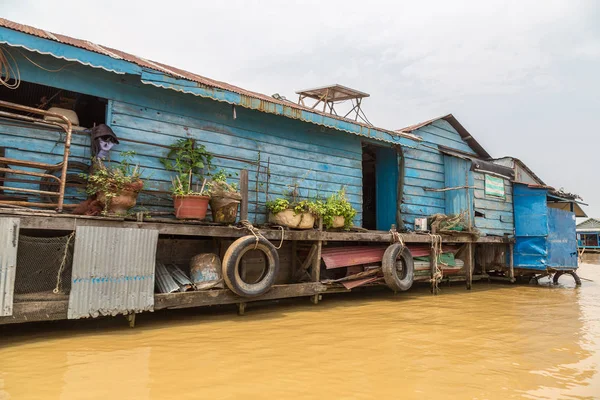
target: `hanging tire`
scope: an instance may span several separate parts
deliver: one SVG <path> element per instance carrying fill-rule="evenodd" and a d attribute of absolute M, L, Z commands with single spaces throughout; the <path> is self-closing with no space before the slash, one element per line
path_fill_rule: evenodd
<path fill-rule="evenodd" d="M 575 271 L 558 271 L 554 274 L 553 278 L 553 282 L 556 286 L 561 275 L 568 274 L 572 276 L 575 282 L 576 286 L 580 286 L 581 285 L 581 281 L 579 277 Z"/>
<path fill-rule="evenodd" d="M 387 248 L 382 259 L 382 269 L 386 285 L 395 292 L 408 290 L 412 286 L 414 278 L 414 261 L 411 253 L 409 249 L 405 247 L 400 243 L 394 243 Z"/>
<path fill-rule="evenodd" d="M 260 237 L 257 245 L 255 235 L 249 235 L 238 239 L 229 246 L 223 258 L 222 267 L 222 274 L 225 282 L 229 289 L 238 295 L 244 297 L 254 297 L 259 296 L 267 292 L 272 286 L 279 269 L 279 256 L 277 250 L 269 241 L 262 237 Z M 241 278 L 240 271 L 240 265 L 242 258 L 247 252 L 256 249 L 264 253 L 267 265 L 259 279 L 254 283 L 247 283 Z"/>

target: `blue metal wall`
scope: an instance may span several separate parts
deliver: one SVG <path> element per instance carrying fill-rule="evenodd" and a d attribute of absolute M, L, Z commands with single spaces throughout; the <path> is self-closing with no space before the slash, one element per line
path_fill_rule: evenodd
<path fill-rule="evenodd" d="M 537 188 L 532 188 L 522 184 L 514 183 L 514 202 L 515 230 L 516 242 L 514 248 L 514 267 L 538 270 L 545 270 L 548 263 L 548 248 L 547 243 L 548 229 L 547 206 L 547 189 Z"/>
<path fill-rule="evenodd" d="M 548 251 L 549 255 L 548 266 L 559 269 L 563 268 L 568 269 L 577 268 L 578 260 L 576 233 L 576 219 L 575 214 L 569 211 L 553 208 L 548 208 L 548 226 L 549 230 L 548 239 Z"/>

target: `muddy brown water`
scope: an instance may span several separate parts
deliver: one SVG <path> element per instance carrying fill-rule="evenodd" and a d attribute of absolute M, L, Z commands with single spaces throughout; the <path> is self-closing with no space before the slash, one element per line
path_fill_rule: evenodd
<path fill-rule="evenodd" d="M 124 318 L 23 325 L 0 328 L 0 399 L 332 399 L 414 399 L 600 398 L 600 265 L 582 265 L 579 275 L 586 279 L 578 289 L 567 276 L 559 287 L 478 283 L 470 293 L 462 285 L 444 286 L 439 296 L 430 296 L 425 286 L 397 295 L 381 290 L 345 295 L 328 295 L 316 306 L 303 299 L 264 305 L 249 305 L 245 317 L 236 316 L 233 307 L 172 311 L 138 316 L 137 328 L 129 329 Z"/>

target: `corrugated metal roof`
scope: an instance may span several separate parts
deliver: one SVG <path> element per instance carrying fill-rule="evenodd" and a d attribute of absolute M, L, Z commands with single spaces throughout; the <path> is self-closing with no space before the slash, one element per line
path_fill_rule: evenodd
<path fill-rule="evenodd" d="M 154 305 L 155 261 L 158 234 L 158 230 L 123 228 L 93 227 L 77 227 L 72 272 L 72 282 L 69 300 L 68 318 L 72 319 L 122 314 L 152 310 Z"/>
<path fill-rule="evenodd" d="M 17 218 L 0 218 L 0 316 L 11 316 L 13 311 L 14 284 L 15 280 L 16 264 L 20 220 Z"/>
<path fill-rule="evenodd" d="M 21 24 L 0 17 L 0 26 L 34 36 L 72 46 L 103 55 L 119 60 L 123 60 L 151 70 L 157 71 L 170 76 L 194 82 L 207 87 L 232 92 L 249 98 L 276 105 L 281 105 L 295 110 L 308 112 L 347 122 L 368 129 L 375 129 L 371 126 L 349 119 L 305 107 L 293 102 L 275 99 L 274 97 L 251 91 L 220 81 L 215 80 L 193 73 L 127 53 L 119 50 L 63 35 L 49 32 L 45 30 Z M 419 137 L 406 132 L 400 132 L 379 128 L 374 128 L 388 134 L 407 138 L 413 140 L 420 141 Z M 285 116 L 296 119 L 302 119 L 301 117 L 293 113 L 286 114 Z M 161 88 L 166 86 L 149 82 Z M 303 119 L 308 122 L 319 124 L 314 121 Z M 104 68 L 99 66 L 94 67 Z"/>
<path fill-rule="evenodd" d="M 397 130 L 397 132 L 410 133 L 440 120 L 445 120 L 458 132 L 462 139 L 466 141 L 469 146 L 484 160 L 488 160 L 492 158 L 491 156 L 458 121 L 452 114 L 446 114 L 448 115 L 438 117 L 413 125 L 408 126 Z"/>

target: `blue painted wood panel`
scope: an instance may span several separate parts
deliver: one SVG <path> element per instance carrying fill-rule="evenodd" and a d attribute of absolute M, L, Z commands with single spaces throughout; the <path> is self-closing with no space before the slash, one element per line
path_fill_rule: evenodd
<path fill-rule="evenodd" d="M 418 217 L 426 217 L 438 213 L 446 213 L 446 200 L 447 192 L 434 192 L 425 190 L 425 188 L 440 189 L 447 187 L 443 154 L 438 149 L 438 144 L 475 155 L 475 153 L 452 126 L 444 120 L 441 120 L 412 132 L 423 138 L 423 142 L 411 148 L 404 148 L 405 171 L 404 188 L 401 210 L 405 226 L 410 229 L 414 229 L 414 219 Z M 463 182 L 460 186 L 464 186 L 464 175 Z"/>
<path fill-rule="evenodd" d="M 445 187 L 450 188 L 473 186 L 473 175 L 470 170 L 471 166 L 471 161 L 456 157 L 444 155 L 445 173 Z M 445 213 L 448 215 L 457 215 L 465 212 L 467 218 L 472 218 L 473 196 L 473 189 L 464 188 L 462 189 L 456 189 L 445 191 Z"/>
<path fill-rule="evenodd" d="M 141 165 L 146 182 L 145 190 L 140 196 L 138 204 L 144 209 L 166 211 L 172 208 L 169 191 L 171 174 L 164 170 L 159 160 L 168 153 L 167 146 L 182 137 L 191 137 L 206 145 L 215 155 L 215 166 L 236 174 L 242 169 L 249 169 L 250 186 L 250 217 L 252 221 L 264 222 L 267 196 L 272 199 L 278 196 L 297 180 L 302 197 L 327 196 L 345 187 L 349 199 L 358 212 L 355 223 L 359 225 L 362 218 L 362 153 L 360 137 L 296 120 L 237 107 L 235 119 L 231 105 L 142 84 L 135 76 L 127 75 L 121 76 L 72 64 L 67 70 L 51 73 L 34 67 L 22 58 L 18 59 L 23 80 L 111 99 L 107 112 L 107 124 L 113 128 L 121 141 L 113 150 L 113 160 L 118 161 L 120 151 L 134 150 L 137 154 L 135 158 Z M 8 157 L 57 163 L 61 160 L 62 147 L 57 143 L 58 135 L 47 130 L 1 125 L 0 146 L 6 146 Z M 71 160 L 85 162 L 90 159 L 89 138 L 85 135 L 74 135 Z M 29 57 L 49 69 L 59 69 L 66 62 L 32 53 Z M 270 161 L 270 179 L 268 196 L 266 192 L 266 173 L 263 169 L 257 177 L 255 162 L 260 158 L 263 167 Z M 78 202 L 85 196 L 74 194 L 68 201 Z M 36 183 L 14 183 L 36 189 Z"/>
<path fill-rule="evenodd" d="M 485 173 L 477 172 L 473 172 L 474 180 L 474 226 L 484 235 L 488 235 L 501 236 L 514 234 L 514 219 L 513 206 L 512 185 L 509 179 L 504 179 L 505 198 L 485 194 Z"/>

